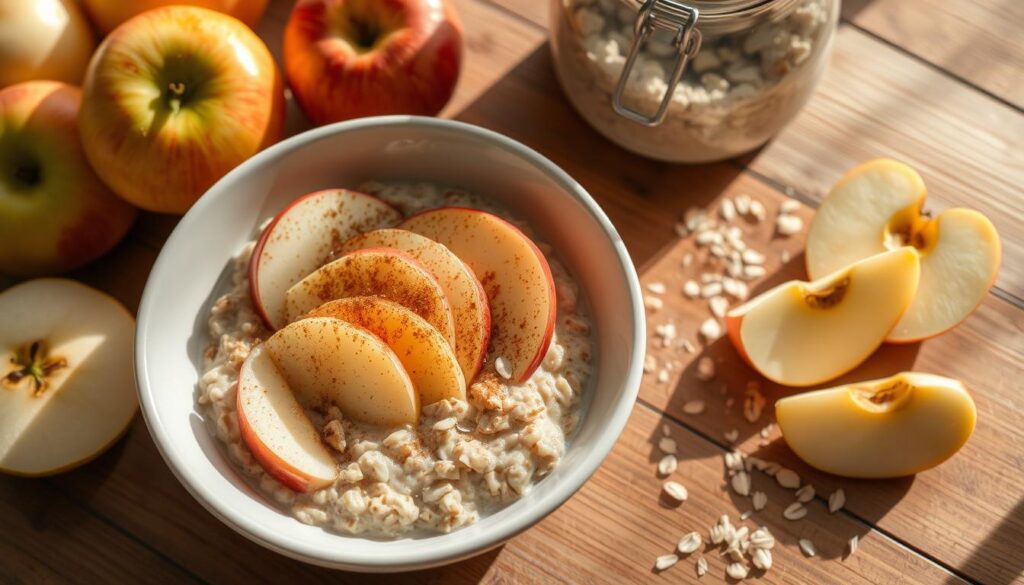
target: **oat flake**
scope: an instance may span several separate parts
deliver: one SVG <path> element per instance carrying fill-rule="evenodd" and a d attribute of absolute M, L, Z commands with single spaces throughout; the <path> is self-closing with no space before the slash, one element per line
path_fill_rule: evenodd
<path fill-rule="evenodd" d="M 663 571 L 675 565 L 679 561 L 679 557 L 674 554 L 670 554 L 657 557 L 655 563 L 655 569 L 659 571 Z"/>
<path fill-rule="evenodd" d="M 688 490 L 680 483 L 672 481 L 667 481 L 663 486 L 664 493 L 677 502 L 684 502 L 688 497 Z"/>
<path fill-rule="evenodd" d="M 844 490 L 840 488 L 830 494 L 828 501 L 828 508 L 830 513 L 835 513 L 844 507 L 846 499 Z"/>

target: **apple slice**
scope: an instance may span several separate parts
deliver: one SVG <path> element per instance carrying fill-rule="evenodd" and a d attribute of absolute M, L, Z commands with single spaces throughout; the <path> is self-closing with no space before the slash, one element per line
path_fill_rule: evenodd
<path fill-rule="evenodd" d="M 420 405 L 427 405 L 447 398 L 466 399 L 466 382 L 454 352 L 445 338 L 431 325 L 410 310 L 394 302 L 378 297 L 351 297 L 327 302 L 308 313 L 305 317 L 333 317 L 363 328 L 378 337 L 393 350 L 409 375 L 420 399 Z"/>
<path fill-rule="evenodd" d="M 240 435 L 257 461 L 269 474 L 294 491 L 307 492 L 329 486 L 338 477 L 338 466 L 275 364 L 262 345 L 254 347 L 240 369 L 237 396 L 237 406 Z"/>
<path fill-rule="evenodd" d="M 345 253 L 367 248 L 387 247 L 404 251 L 418 261 L 436 277 L 450 304 L 454 323 L 455 349 L 465 380 L 472 381 L 483 365 L 489 343 L 491 331 L 490 309 L 486 294 L 480 282 L 466 264 L 446 247 L 424 236 L 402 229 L 379 229 L 356 236 L 342 246 L 340 252 Z"/>
<path fill-rule="evenodd" d="M 901 320 L 887 338 L 889 342 L 904 343 L 922 340 L 946 331 L 964 319 L 980 304 L 995 281 L 1001 259 L 1001 247 L 998 235 L 992 223 L 980 213 L 966 209 L 947 209 L 931 220 L 921 213 L 926 194 L 924 182 L 914 169 L 896 161 L 883 159 L 868 162 L 854 168 L 838 181 L 822 203 L 810 227 L 806 249 L 807 269 L 811 278 L 816 279 L 851 263 L 886 250 L 906 245 L 916 246 L 921 256 L 921 276 L 917 294 Z"/>
<path fill-rule="evenodd" d="M 909 475 L 934 467 L 955 454 L 967 441 L 975 428 L 976 406 L 960 381 L 925 373 L 905 372 L 891 377 L 805 393 L 781 399 L 776 404 L 776 417 L 784 439 L 797 455 L 811 466 L 826 472 L 848 477 L 865 478 L 885 478 Z"/>
<path fill-rule="evenodd" d="M 344 189 L 332 189 L 314 192 L 298 198 L 276 216 L 263 231 L 254 248 L 249 269 L 250 291 L 255 309 L 271 329 L 276 329 L 286 324 L 284 304 L 286 290 L 330 260 L 335 254 L 340 244 L 358 233 L 397 223 L 402 215 L 394 208 L 376 197 Z"/>
<path fill-rule="evenodd" d="M 0 459 L 0 471 L 27 476 L 49 475 L 81 465 L 102 453 L 128 429 L 138 407 L 131 363 L 135 325 L 133 317 L 113 298 L 79 283 L 63 279 L 38 279 L 22 283 L 0 293 Z"/>
<path fill-rule="evenodd" d="M 426 211 L 406 219 L 399 227 L 421 234 L 446 246 L 470 267 L 482 283 L 490 304 L 492 320 L 492 345 L 495 356 L 509 360 L 512 367 L 512 380 L 517 383 L 525 382 L 540 364 L 551 342 L 556 316 L 556 292 L 550 268 L 544 255 L 530 239 L 512 224 L 490 213 L 468 208 L 446 207 Z"/>
<path fill-rule="evenodd" d="M 380 339 L 366 330 L 341 320 L 328 317 L 316 317 L 301 320 L 284 327 L 262 344 L 297 400 L 303 407 L 322 411 L 332 404 L 336 405 L 346 417 L 372 424 L 391 427 L 417 423 L 420 411 L 419 400 L 409 376 L 396 354 Z"/>
<path fill-rule="evenodd" d="M 286 294 L 286 319 L 291 322 L 329 300 L 358 296 L 380 296 L 405 306 L 434 326 L 454 349 L 455 341 L 452 313 L 442 288 L 434 276 L 424 267 L 410 256 L 398 250 L 387 248 L 373 248 L 353 252 L 323 266 L 290 288 Z"/>
<path fill-rule="evenodd" d="M 807 386 L 833 379 L 852 369 L 865 360 L 884 340 L 912 300 L 919 281 L 918 253 L 912 247 L 903 247 L 868 258 L 813 282 L 792 281 L 779 285 L 729 312 L 726 317 L 726 327 L 733 344 L 750 365 L 770 380 L 789 386 Z"/>

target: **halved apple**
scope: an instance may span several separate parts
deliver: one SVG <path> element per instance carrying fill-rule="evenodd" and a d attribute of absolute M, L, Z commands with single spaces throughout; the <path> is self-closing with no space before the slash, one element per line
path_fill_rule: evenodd
<path fill-rule="evenodd" d="M 807 386 L 833 379 L 852 369 L 862 362 L 880 345 L 912 301 L 919 279 L 918 253 L 912 247 L 903 247 L 868 258 L 813 282 L 792 281 L 779 285 L 729 312 L 726 317 L 726 326 L 730 339 L 747 362 L 764 376 L 778 383 L 791 386 Z"/>
<path fill-rule="evenodd" d="M 284 306 L 285 294 L 290 287 L 330 260 L 344 241 L 362 232 L 397 223 L 402 216 L 395 208 L 375 197 L 361 193 L 342 189 L 316 191 L 297 199 L 277 215 L 261 234 L 252 253 L 249 270 L 250 290 L 255 309 L 270 328 L 275 329 L 287 323 Z"/>
<path fill-rule="evenodd" d="M 466 381 L 452 348 L 438 330 L 412 311 L 394 302 L 378 297 L 348 297 L 327 302 L 308 313 L 306 317 L 333 317 L 365 329 L 379 338 L 393 350 L 408 374 L 419 396 L 421 405 L 427 405 L 447 398 L 466 399 Z"/>
<path fill-rule="evenodd" d="M 823 201 L 809 229 L 806 251 L 807 270 L 813 280 L 851 263 L 886 250 L 906 245 L 917 247 L 921 257 L 921 276 L 917 294 L 900 321 L 887 338 L 888 342 L 903 343 L 918 341 L 942 333 L 966 318 L 981 302 L 995 281 L 1001 257 L 1001 247 L 998 235 L 992 223 L 980 213 L 966 209 L 947 209 L 933 219 L 921 214 L 926 194 L 924 182 L 915 170 L 897 161 L 882 159 L 865 163 L 849 171 L 833 188 Z"/>
<path fill-rule="evenodd" d="M 332 404 L 336 405 L 345 416 L 372 424 L 387 426 L 415 424 L 419 416 L 420 404 L 411 380 L 396 354 L 379 338 L 362 328 L 338 319 L 327 317 L 313 317 L 292 323 L 272 335 L 263 345 L 297 400 L 303 407 L 322 411 Z"/>
<path fill-rule="evenodd" d="M 490 339 L 491 327 L 490 309 L 486 294 L 480 282 L 469 267 L 456 255 L 443 245 L 419 234 L 404 229 L 379 229 L 356 236 L 341 246 L 340 254 L 367 248 L 393 248 L 405 252 L 418 261 L 436 277 L 449 302 L 454 322 L 455 349 L 465 380 L 472 381 L 483 365 Z"/>
<path fill-rule="evenodd" d="M 454 349 L 455 343 L 453 319 L 449 304 L 443 290 L 433 274 L 408 254 L 392 248 L 372 248 L 349 253 L 323 266 L 290 288 L 286 294 L 286 318 L 291 321 L 330 300 L 358 296 L 379 296 L 401 304 L 423 318 L 440 332 Z"/>
<path fill-rule="evenodd" d="M 976 406 L 961 382 L 926 373 L 906 372 L 891 377 L 805 393 L 781 399 L 776 404 L 776 417 L 784 439 L 796 454 L 813 467 L 829 473 L 856 478 L 885 478 L 909 475 L 934 467 L 949 458 L 965 444 L 973 431 L 976 419 Z"/>
<path fill-rule="evenodd" d="M 264 469 L 284 485 L 297 492 L 307 492 L 328 486 L 338 477 L 338 466 L 286 381 L 262 344 L 252 350 L 240 369 L 237 396 L 237 408 L 241 438 Z"/>
<path fill-rule="evenodd" d="M 490 213 L 468 208 L 446 207 L 426 211 L 406 219 L 399 227 L 421 234 L 446 246 L 470 267 L 482 283 L 490 304 L 492 320 L 492 343 L 494 355 L 510 361 L 513 381 L 518 383 L 526 380 L 540 364 L 551 342 L 556 314 L 556 294 L 550 268 L 544 255 L 530 239 L 512 224 Z"/>
<path fill-rule="evenodd" d="M 27 476 L 49 475 L 81 465 L 102 453 L 127 430 L 138 407 L 131 364 L 135 324 L 132 316 L 113 298 L 79 283 L 64 279 L 38 279 L 25 282 L 0 293 L 0 463 L 0 471 Z"/>

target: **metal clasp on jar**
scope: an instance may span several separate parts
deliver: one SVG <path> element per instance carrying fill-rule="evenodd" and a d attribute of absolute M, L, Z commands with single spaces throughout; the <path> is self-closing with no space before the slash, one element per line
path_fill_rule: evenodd
<path fill-rule="evenodd" d="M 613 96 L 613 107 L 617 113 L 629 119 L 647 126 L 656 126 L 664 121 L 673 94 L 682 76 L 688 62 L 699 51 L 701 43 L 701 35 L 696 25 L 699 14 L 697 9 L 673 0 L 645 0 L 638 13 L 635 25 L 635 35 Z M 670 30 L 673 34 L 672 45 L 677 49 L 678 55 L 668 82 L 668 87 L 657 111 L 652 115 L 641 113 L 622 104 L 622 97 L 640 49 L 656 29 Z"/>

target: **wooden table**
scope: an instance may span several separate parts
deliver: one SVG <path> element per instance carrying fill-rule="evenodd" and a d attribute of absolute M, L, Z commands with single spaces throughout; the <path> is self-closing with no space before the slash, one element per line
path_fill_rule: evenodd
<path fill-rule="evenodd" d="M 792 498 L 767 477 L 755 476 L 755 488 L 768 492 L 769 505 L 747 522 L 768 525 L 778 539 L 774 567 L 754 581 L 797 583 L 1024 583 L 1024 283 L 1024 13 L 1020 1 L 864 0 L 846 2 L 830 69 L 806 111 L 770 144 L 743 159 L 707 166 L 670 166 L 632 156 L 600 137 L 568 105 L 555 79 L 546 46 L 547 0 L 455 0 L 467 30 L 467 58 L 456 96 L 443 115 L 495 129 L 536 148 L 576 177 L 604 207 L 625 239 L 644 281 L 680 286 L 684 277 L 678 261 L 693 244 L 675 237 L 672 224 L 686 208 L 745 193 L 764 201 L 771 212 L 787 195 L 802 201 L 806 219 L 829 185 L 855 162 L 884 155 L 900 158 L 921 170 L 931 191 L 929 207 L 970 206 L 993 218 L 1002 236 L 1005 257 L 997 285 L 970 319 L 948 334 L 918 345 L 885 348 L 846 380 L 914 368 L 960 378 L 971 388 L 980 414 L 975 434 L 962 452 L 939 468 L 899 481 L 850 481 L 816 472 L 797 460 L 773 431 L 766 442 L 758 435 L 768 415 L 755 426 L 744 421 L 740 407 L 746 382 L 754 377 L 722 340 L 703 351 L 720 361 L 717 381 L 708 385 L 695 379 L 695 354 L 675 353 L 682 364 L 665 384 L 646 377 L 627 429 L 603 467 L 580 492 L 543 522 L 496 550 L 453 566 L 401 576 L 369 577 L 314 568 L 260 548 L 222 525 L 188 495 L 161 460 L 141 419 L 115 448 L 84 468 L 45 480 L 0 478 L 0 581 L 157 582 L 544 582 L 585 583 L 680 582 L 695 579 L 692 557 L 660 575 L 651 571 L 655 557 L 671 552 L 681 533 L 706 529 L 723 512 L 735 518 L 750 505 L 726 487 L 723 454 L 731 447 L 722 432 L 738 429 L 738 447 L 789 466 L 817 488 L 818 497 L 802 522 L 783 521 L 780 511 Z M 114 253 L 75 275 L 136 309 L 149 269 L 177 218 L 145 214 Z M 661 480 L 655 476 L 656 444 L 664 424 L 680 445 L 681 466 L 675 476 L 689 488 L 689 500 L 677 509 L 659 503 Z M 764 244 L 769 250 L 769 281 L 802 275 L 801 236 Z M 703 310 L 679 301 L 650 316 L 651 326 L 672 319 L 692 339 Z M 290 2 L 273 2 L 259 30 L 277 55 Z M 844 487 L 848 503 L 840 513 L 828 515 L 822 500 L 837 487 Z M 711 551 L 708 584 L 724 580 L 722 559 Z M 708 402 L 701 416 L 684 415 L 681 405 L 697 397 Z M 795 545 L 798 538 L 812 538 L 820 553 L 805 559 Z M 748 240 L 770 241 L 770 227 L 750 225 Z M 845 543 L 855 534 L 861 542 L 856 554 L 844 559 Z M 293 110 L 288 127 L 297 132 L 307 126 Z M 781 250 L 792 252 L 791 262 L 780 266 Z M 784 390 L 765 385 L 770 400 Z"/>

